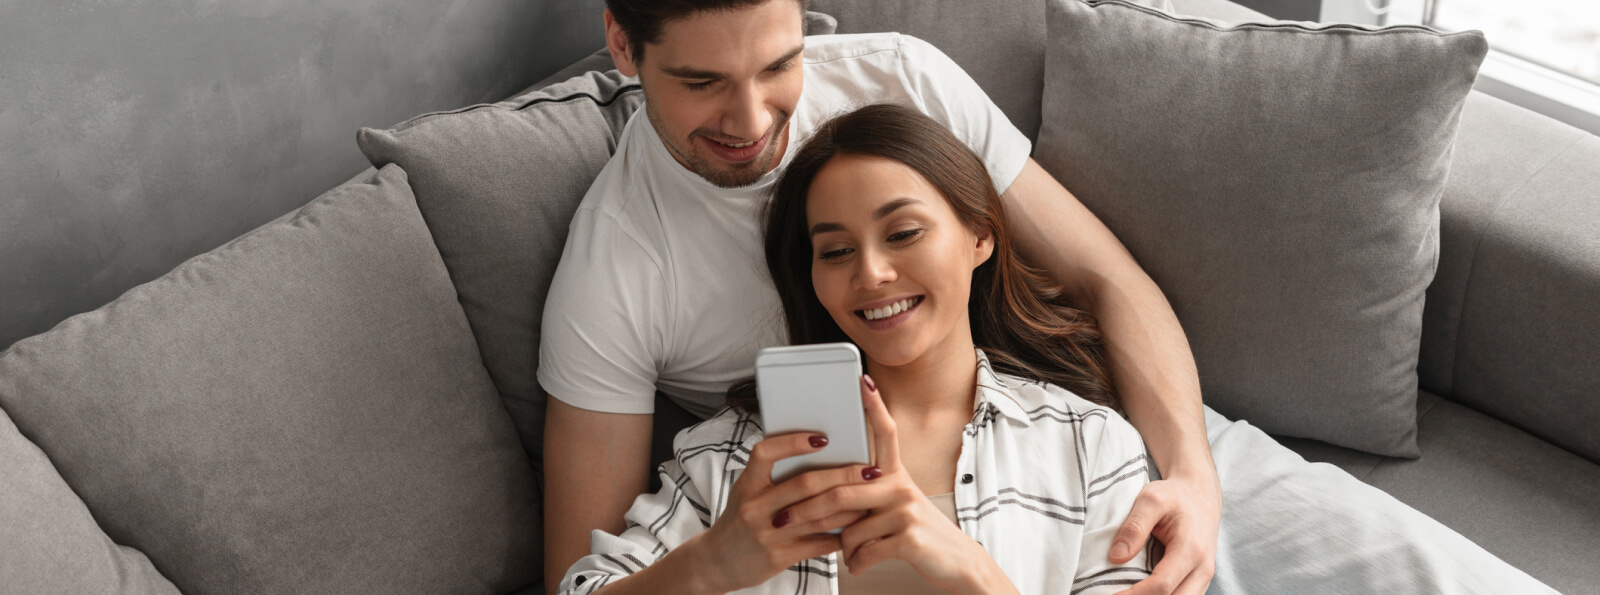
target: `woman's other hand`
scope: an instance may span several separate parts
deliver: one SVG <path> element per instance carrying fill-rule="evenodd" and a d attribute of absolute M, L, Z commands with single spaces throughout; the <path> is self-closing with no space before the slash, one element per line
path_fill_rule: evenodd
<path fill-rule="evenodd" d="M 796 508 L 794 515 L 827 514 L 828 509 L 869 511 L 866 517 L 846 527 L 840 538 L 848 570 L 856 576 L 884 560 L 899 559 L 906 561 L 934 586 L 955 593 L 1015 593 L 1016 589 L 987 552 L 941 512 L 921 491 L 901 464 L 895 424 L 870 378 L 864 376 L 862 384 L 863 399 L 869 423 L 874 433 L 877 467 L 863 469 L 864 485 L 837 488 Z M 817 505 L 822 512 L 801 511 L 797 509 Z"/>
<path fill-rule="evenodd" d="M 782 459 L 819 451 L 828 444 L 825 436 L 809 433 L 793 433 L 766 438 L 754 446 L 747 467 L 731 488 L 725 511 L 708 530 L 687 541 L 679 549 L 688 549 L 703 587 L 695 591 L 722 593 L 756 586 L 801 561 L 839 551 L 840 538 L 824 532 L 843 527 L 861 517 L 856 511 L 841 512 L 805 522 L 797 522 L 785 508 L 844 484 L 863 483 L 860 466 L 812 471 L 777 484 L 771 481 L 773 463 Z"/>

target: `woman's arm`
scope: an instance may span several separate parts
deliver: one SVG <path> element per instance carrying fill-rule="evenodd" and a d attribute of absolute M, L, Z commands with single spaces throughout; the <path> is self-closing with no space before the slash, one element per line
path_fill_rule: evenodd
<path fill-rule="evenodd" d="M 1134 593 L 1201 595 L 1205 591 L 1213 572 L 1221 510 L 1221 490 L 1206 437 L 1197 371 L 1182 328 L 1163 294 L 1106 226 L 1031 158 L 1005 193 L 1007 221 L 1021 254 L 1031 263 L 1047 270 L 1066 290 L 1071 298 L 1096 316 L 1102 330 L 1115 386 L 1134 426 L 1140 431 L 1164 479 L 1145 487 L 1110 551 L 1112 562 L 1127 562 L 1153 534 L 1166 545 L 1166 555 L 1149 581 L 1135 587 Z"/>
<path fill-rule="evenodd" d="M 1151 575 L 1150 547 L 1141 547 L 1130 559 L 1121 562 L 1109 560 L 1104 553 L 1110 547 L 1144 487 L 1149 484 L 1148 457 L 1140 436 L 1129 424 L 1113 413 L 1102 417 L 1086 418 L 1080 430 L 1089 449 L 1084 458 L 1085 477 L 1092 478 L 1084 489 L 1086 497 L 1082 539 L 1072 592 L 1081 595 L 1105 595 L 1119 593 Z"/>
<path fill-rule="evenodd" d="M 799 563 L 839 550 L 839 538 L 822 533 L 848 524 L 860 516 L 852 511 L 807 523 L 792 522 L 781 511 L 794 504 L 841 485 L 863 482 L 859 466 L 813 471 L 776 485 L 770 480 L 774 461 L 819 451 L 828 443 L 822 435 L 796 433 L 770 437 L 751 446 L 747 467 L 741 472 L 727 465 L 732 459 L 716 448 L 731 444 L 732 429 L 744 421 L 731 412 L 681 433 L 676 441 L 677 455 L 661 465 L 662 487 L 658 492 L 639 496 L 625 514 L 627 531 L 594 534 L 592 553 L 578 560 L 560 581 L 560 594 L 697 593 L 724 593 L 757 586 Z M 730 487 L 724 483 L 730 469 L 739 474 Z M 725 501 L 725 510 L 714 510 L 717 501 Z"/>

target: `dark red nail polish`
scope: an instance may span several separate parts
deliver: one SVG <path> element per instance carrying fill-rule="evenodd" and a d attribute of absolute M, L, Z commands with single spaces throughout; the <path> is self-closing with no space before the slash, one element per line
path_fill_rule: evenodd
<path fill-rule="evenodd" d="M 790 520 L 790 512 L 786 510 L 777 514 L 772 521 L 773 527 L 780 528 L 788 524 Z"/>
<path fill-rule="evenodd" d="M 877 388 L 872 378 L 867 374 L 863 374 L 863 379 L 865 383 L 869 390 L 877 391 Z"/>
<path fill-rule="evenodd" d="M 862 469 L 862 476 L 864 480 L 873 480 L 882 476 L 882 471 L 879 467 L 873 466 Z"/>
<path fill-rule="evenodd" d="M 815 448 L 824 448 L 829 442 L 827 437 L 819 435 L 813 435 L 808 438 L 809 445 Z"/>

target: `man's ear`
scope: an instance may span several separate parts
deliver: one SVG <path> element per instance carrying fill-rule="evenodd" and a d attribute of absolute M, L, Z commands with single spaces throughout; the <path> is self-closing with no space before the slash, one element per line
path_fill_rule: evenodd
<path fill-rule="evenodd" d="M 622 29 L 616 22 L 610 10 L 606 9 L 603 13 L 607 47 L 617 69 L 622 75 L 632 77 L 638 75 L 638 68 L 632 59 L 631 48 L 626 35 Z"/>
<path fill-rule="evenodd" d="M 995 248 L 995 236 L 992 230 L 986 228 L 977 230 L 977 238 L 975 246 L 974 259 L 973 267 L 976 268 L 989 260 L 993 255 Z"/>

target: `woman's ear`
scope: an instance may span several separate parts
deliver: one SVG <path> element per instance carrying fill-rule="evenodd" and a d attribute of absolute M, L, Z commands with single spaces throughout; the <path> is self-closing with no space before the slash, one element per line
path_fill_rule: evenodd
<path fill-rule="evenodd" d="M 978 230 L 975 244 L 973 268 L 976 268 L 984 263 L 992 257 L 995 248 L 994 243 L 995 236 L 991 229 L 985 229 Z"/>

